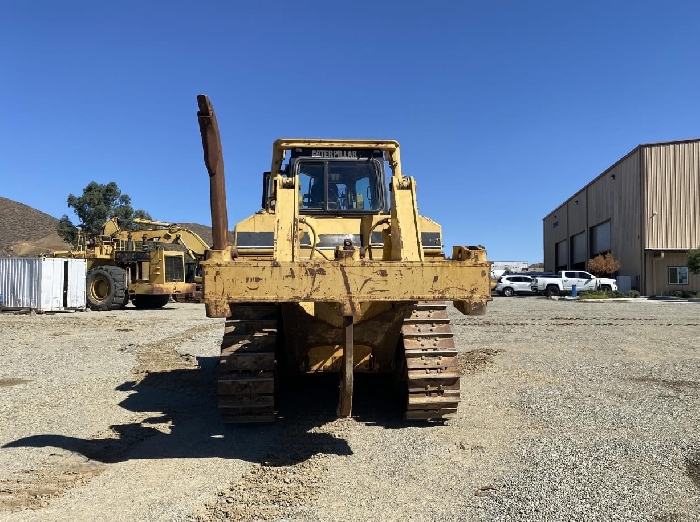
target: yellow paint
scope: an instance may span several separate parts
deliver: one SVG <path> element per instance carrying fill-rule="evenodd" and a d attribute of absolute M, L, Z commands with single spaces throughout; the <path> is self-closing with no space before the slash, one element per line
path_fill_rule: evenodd
<path fill-rule="evenodd" d="M 328 345 L 310 348 L 308 352 L 308 370 L 302 369 L 311 373 L 325 371 L 340 371 L 342 361 L 343 347 L 339 345 Z M 356 371 L 369 371 L 371 367 L 372 352 L 371 348 L 364 345 L 356 344 L 353 346 L 354 354 L 353 363 Z"/>

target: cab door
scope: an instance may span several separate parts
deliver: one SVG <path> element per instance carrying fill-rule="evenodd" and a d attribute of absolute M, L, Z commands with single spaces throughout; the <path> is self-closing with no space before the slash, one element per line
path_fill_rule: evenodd
<path fill-rule="evenodd" d="M 564 290 L 571 290 L 573 285 L 576 284 L 578 290 L 578 281 L 577 272 L 569 271 L 562 271 L 562 284 Z"/>
<path fill-rule="evenodd" d="M 590 291 L 595 290 L 595 279 L 593 275 L 587 272 L 582 271 L 577 273 L 578 277 L 578 284 L 577 289 L 580 289 L 582 291 Z"/>

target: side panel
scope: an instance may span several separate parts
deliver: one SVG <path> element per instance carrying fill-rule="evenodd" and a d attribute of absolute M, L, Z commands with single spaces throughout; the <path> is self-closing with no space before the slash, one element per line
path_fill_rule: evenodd
<path fill-rule="evenodd" d="M 73 289 L 68 291 L 69 303 L 71 293 L 76 296 L 74 302 L 82 303 L 74 307 L 85 308 L 85 285 L 86 261 L 81 259 L 49 258 L 0 258 L 0 292 L 3 296 L 3 306 L 7 308 L 30 309 L 43 312 L 64 310 L 64 295 L 66 276 L 65 268 L 67 264 L 74 273 L 73 280 Z M 69 274 L 68 281 L 72 280 Z"/>
<path fill-rule="evenodd" d="M 57 311 L 63 309 L 63 295 L 64 269 L 65 261 L 59 258 L 45 258 L 40 260 L 39 265 L 39 311 Z"/>
<path fill-rule="evenodd" d="M 0 292 L 3 296 L 3 306 L 7 308 L 26 308 L 37 309 L 39 305 L 40 263 L 40 258 L 0 258 Z"/>
<path fill-rule="evenodd" d="M 571 238 L 585 231 L 586 261 L 591 258 L 590 241 L 592 227 L 609 220 L 611 225 L 611 252 L 621 263 L 620 275 L 630 275 L 634 282 L 642 273 L 642 215 L 643 209 L 641 203 L 641 149 L 637 149 L 622 159 L 561 205 L 543 220 L 544 254 L 545 270 L 554 271 L 561 267 L 556 266 L 556 245 L 567 239 L 566 252 L 567 266 L 571 267 L 573 262 Z"/>
<path fill-rule="evenodd" d="M 568 228 L 567 217 L 567 204 L 565 203 L 556 209 L 543 220 L 544 254 L 544 271 L 556 271 L 556 244 L 567 239 L 567 232 Z"/>
<path fill-rule="evenodd" d="M 86 261 L 83 259 L 69 259 L 67 262 L 67 269 L 68 273 L 66 290 L 67 294 L 67 308 L 72 309 L 84 309 L 86 306 Z"/>
<path fill-rule="evenodd" d="M 637 276 L 641 276 L 642 268 L 641 209 L 640 149 L 637 149 L 591 183 L 588 189 L 588 219 L 587 242 L 590 257 L 590 228 L 610 219 L 611 235 L 610 242 L 611 254 L 620 261 L 621 266 L 619 274 L 632 276 L 633 282 Z"/>
<path fill-rule="evenodd" d="M 647 252 L 647 267 L 646 286 L 645 293 L 651 296 L 672 295 L 673 291 L 700 292 L 700 275 L 696 275 L 689 271 L 687 284 L 670 284 L 669 279 L 669 267 L 687 267 L 687 253 L 683 252 L 665 252 L 661 258 L 659 253 Z"/>
<path fill-rule="evenodd" d="M 587 190 L 585 189 L 570 198 L 567 202 L 567 210 L 568 232 L 569 238 L 577 234 L 586 230 L 587 226 Z"/>
<path fill-rule="evenodd" d="M 700 244 L 700 155 L 700 141 L 654 145 L 643 148 L 647 191 L 645 204 L 646 220 L 646 236 L 644 245 L 646 249 L 685 249 L 698 248 Z"/>

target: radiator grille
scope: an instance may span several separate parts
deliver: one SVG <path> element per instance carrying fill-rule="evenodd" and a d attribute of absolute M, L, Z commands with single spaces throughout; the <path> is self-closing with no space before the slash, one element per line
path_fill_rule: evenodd
<path fill-rule="evenodd" d="M 165 255 L 165 282 L 184 282 L 184 259 L 180 256 L 169 256 Z"/>

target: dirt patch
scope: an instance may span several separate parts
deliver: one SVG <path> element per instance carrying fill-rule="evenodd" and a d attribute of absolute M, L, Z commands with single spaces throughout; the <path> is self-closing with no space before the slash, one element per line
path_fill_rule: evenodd
<path fill-rule="evenodd" d="M 193 515 L 197 521 L 232 520 L 306 520 L 312 517 L 314 508 L 329 470 L 338 458 L 351 453 L 345 438 L 345 433 L 353 421 L 346 419 L 338 419 L 320 426 L 309 427 L 309 422 L 316 423 L 305 415 L 283 421 L 268 454 L 260 463 L 254 464 L 242 478 L 217 494 L 217 500 L 207 505 L 203 511 Z"/>
<path fill-rule="evenodd" d="M 672 389 L 678 392 L 686 392 L 690 390 L 695 390 L 700 389 L 700 382 L 695 381 L 671 379 L 667 379 L 648 377 L 642 377 L 638 378 L 631 378 L 630 381 L 643 384 L 661 385 Z"/>
<path fill-rule="evenodd" d="M 697 453 L 686 458 L 686 472 L 693 482 L 696 487 L 700 490 L 700 453 Z"/>
<path fill-rule="evenodd" d="M 217 501 L 208 507 L 205 512 L 196 515 L 196 520 L 203 521 L 227 519 L 236 520 L 272 520 L 289 519 L 295 515 L 319 494 L 322 482 L 324 469 L 321 456 L 315 456 L 308 460 L 294 465 L 275 466 L 270 461 L 255 465 L 244 475 L 242 479 L 227 490 L 219 492 Z"/>
<path fill-rule="evenodd" d="M 222 325 L 216 324 L 210 324 L 190 328 L 176 335 L 171 336 L 159 341 L 137 347 L 137 363 L 133 370 L 136 377 L 135 385 L 138 385 L 148 378 L 148 385 L 164 389 L 189 390 L 197 390 L 201 385 L 199 373 L 192 371 L 186 372 L 179 371 L 196 369 L 198 365 L 197 358 L 189 354 L 183 354 L 177 351 L 176 347 L 185 344 L 198 334 L 219 328 L 223 331 Z M 177 378 L 172 377 L 177 373 Z"/>
<path fill-rule="evenodd" d="M 494 362 L 496 355 L 505 351 L 502 349 L 476 349 L 460 353 L 458 358 L 460 371 L 463 375 L 478 372 Z"/>
<path fill-rule="evenodd" d="M 67 451 L 61 454 L 52 454 L 52 458 L 39 469 L 24 471 L 8 479 L 0 481 L 0 511 L 15 511 L 27 509 L 39 509 L 47 506 L 50 499 L 64 494 L 68 489 L 85 484 L 108 468 L 106 463 L 117 462 L 136 445 L 158 433 L 168 433 L 172 425 L 172 419 L 166 415 L 154 418 L 148 413 L 137 413 L 128 424 L 113 426 L 83 441 L 69 441 L 75 451 Z M 136 353 L 137 363 L 132 371 L 136 381 L 124 384 L 124 390 L 134 389 L 148 378 L 148 386 L 161 388 L 192 389 L 199 384 L 197 372 L 185 372 L 193 375 L 190 380 L 182 379 L 183 373 L 176 370 L 193 370 L 199 366 L 195 357 L 179 353 L 176 348 L 201 333 L 221 326 L 214 323 L 191 328 L 157 341 L 140 345 L 128 345 L 125 350 Z M 41 440 L 49 445 L 62 446 L 67 440 L 60 436 L 40 436 Z M 12 386 L 30 381 L 22 379 L 2 379 L 0 386 Z M 52 438 L 52 443 L 45 437 Z"/>
<path fill-rule="evenodd" d="M 15 378 L 7 378 L 5 379 L 0 379 L 0 387 L 8 387 L 15 386 L 29 382 L 31 382 L 31 380 Z"/>
<path fill-rule="evenodd" d="M 106 465 L 75 453 L 66 453 L 62 454 L 52 454 L 45 468 L 25 471 L 13 478 L 0 481 L 0 511 L 15 511 L 27 509 L 39 509 L 46 506 L 51 498 L 60 495 L 67 489 L 87 483 L 90 479 L 104 471 Z"/>

